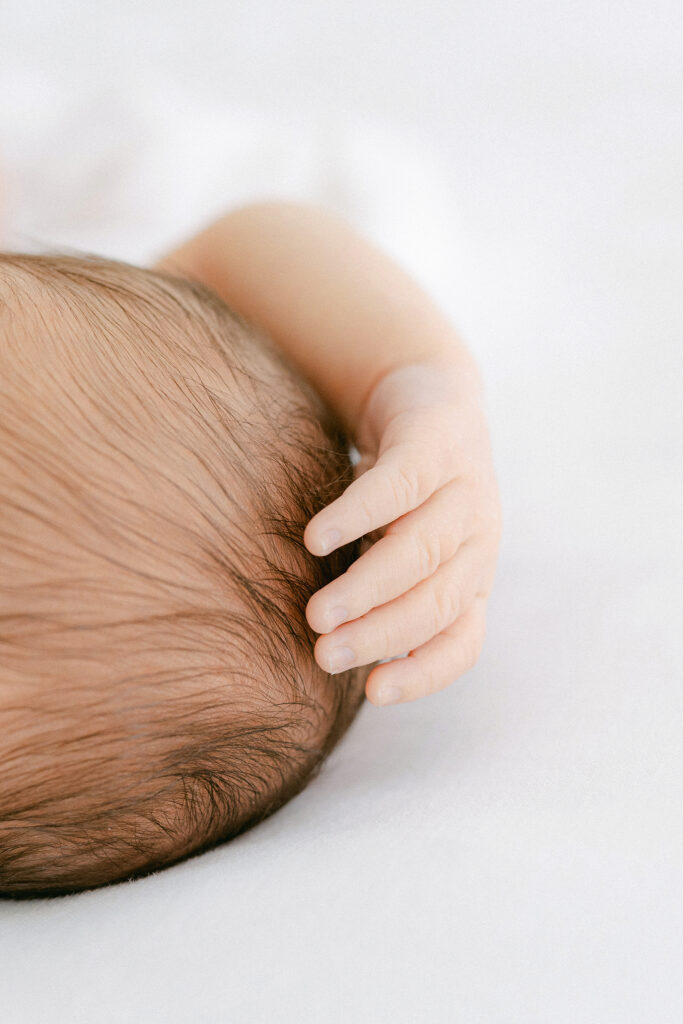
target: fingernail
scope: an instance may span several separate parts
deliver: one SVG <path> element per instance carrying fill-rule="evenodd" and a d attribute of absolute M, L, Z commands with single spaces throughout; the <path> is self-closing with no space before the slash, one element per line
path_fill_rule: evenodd
<path fill-rule="evenodd" d="M 382 689 L 378 692 L 377 699 L 378 704 L 382 706 L 393 704 L 400 702 L 403 697 L 403 693 L 401 689 L 395 686 L 389 686 Z"/>
<path fill-rule="evenodd" d="M 341 532 L 337 529 L 333 529 L 326 532 L 321 539 L 321 547 L 324 554 L 328 554 L 338 545 L 341 540 Z"/>
<path fill-rule="evenodd" d="M 337 647 L 332 651 L 328 661 L 330 668 L 329 670 L 331 674 L 336 674 L 344 671 L 352 666 L 355 660 L 355 654 L 353 650 L 347 647 Z"/>
<path fill-rule="evenodd" d="M 328 618 L 330 632 L 348 619 L 349 615 L 348 610 L 343 607 L 335 607 L 330 611 Z"/>

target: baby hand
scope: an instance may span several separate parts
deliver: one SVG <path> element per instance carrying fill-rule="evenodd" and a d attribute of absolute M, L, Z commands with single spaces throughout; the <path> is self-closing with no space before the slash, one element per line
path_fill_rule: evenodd
<path fill-rule="evenodd" d="M 487 428 L 479 400 L 479 385 L 476 370 L 441 361 L 397 368 L 382 378 L 370 395 L 356 436 L 361 458 L 356 477 L 343 494 L 309 521 L 303 539 L 311 553 L 321 556 L 355 539 L 375 532 L 375 541 L 344 574 L 314 594 L 307 605 L 308 624 L 321 635 L 315 645 L 315 658 L 325 671 L 336 672 L 410 652 L 407 657 L 377 665 L 367 677 L 366 696 L 377 705 L 413 700 L 445 688 L 476 662 L 484 641 L 486 603 L 493 581 L 501 530 L 501 511 Z"/>

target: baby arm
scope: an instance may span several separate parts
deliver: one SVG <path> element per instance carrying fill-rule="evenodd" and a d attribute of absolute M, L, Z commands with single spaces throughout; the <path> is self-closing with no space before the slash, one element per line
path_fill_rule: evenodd
<path fill-rule="evenodd" d="M 361 536 L 374 535 L 374 542 L 344 575 L 310 597 L 306 616 L 319 637 L 314 652 L 321 667 L 334 672 L 409 652 L 409 657 L 377 665 L 367 679 L 366 693 L 375 705 L 408 701 L 445 687 L 476 662 L 484 639 L 486 603 L 493 581 L 501 528 L 500 506 L 476 365 L 447 319 L 412 278 L 341 219 L 321 208 L 290 203 L 270 202 L 248 206 L 227 214 L 159 263 L 158 267 L 204 281 L 245 317 L 262 327 L 321 393 L 344 424 L 362 456 L 355 479 L 340 498 L 320 511 L 305 528 L 304 543 L 313 554 L 322 555 Z"/>

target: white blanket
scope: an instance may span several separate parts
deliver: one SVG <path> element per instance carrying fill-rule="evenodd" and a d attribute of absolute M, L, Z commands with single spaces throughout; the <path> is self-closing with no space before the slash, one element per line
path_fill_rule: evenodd
<path fill-rule="evenodd" d="M 457 319 L 483 366 L 506 515 L 506 530 L 485 651 L 478 666 L 444 693 L 408 707 L 365 708 L 317 780 L 290 804 L 236 842 L 145 880 L 55 901 L 0 903 L 0 1019 L 6 1024 L 293 1022 L 300 1024 L 533 1024 L 672 1024 L 683 1019 L 681 869 L 682 487 L 680 226 L 683 198 L 671 168 L 682 147 L 678 103 L 682 92 L 674 4 L 664 5 L 660 27 L 635 9 L 600 11 L 592 4 L 501 4 L 464 7 L 456 18 L 432 4 L 414 15 L 390 5 L 255 5 L 167 4 L 6 4 L 0 47 L 0 180 L 4 180 L 5 244 L 27 249 L 75 247 L 144 263 L 229 204 L 276 195 L 325 202 L 349 216 L 414 271 Z M 307 108 L 294 110 L 305 89 L 312 95 Z"/>

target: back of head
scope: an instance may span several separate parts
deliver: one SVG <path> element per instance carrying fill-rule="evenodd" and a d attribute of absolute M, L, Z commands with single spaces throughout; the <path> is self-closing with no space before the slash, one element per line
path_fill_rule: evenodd
<path fill-rule="evenodd" d="M 364 671 L 329 677 L 312 660 L 313 637 L 303 614 L 309 595 L 348 566 L 358 553 L 356 544 L 318 560 L 302 546 L 303 527 L 312 515 L 342 492 L 352 475 L 344 438 L 321 402 L 267 341 L 208 290 L 181 279 L 96 258 L 0 256 L 0 764 L 0 893 L 17 896 L 69 892 L 149 872 L 232 837 L 265 817 L 302 789 L 351 720 L 363 697 Z"/>

